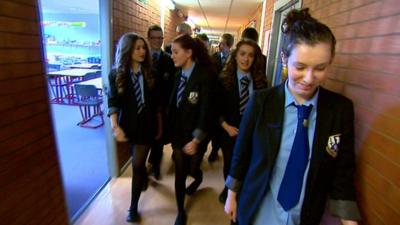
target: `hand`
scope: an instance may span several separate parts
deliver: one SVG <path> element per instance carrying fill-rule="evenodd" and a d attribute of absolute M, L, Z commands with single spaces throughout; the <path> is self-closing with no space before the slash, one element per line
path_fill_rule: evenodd
<path fill-rule="evenodd" d="M 238 128 L 237 128 L 226 123 L 227 124 L 223 127 L 230 137 L 236 137 L 238 134 L 238 130 L 239 132 Z"/>
<path fill-rule="evenodd" d="M 118 126 L 115 126 L 113 129 L 113 133 L 115 138 L 117 142 L 124 142 L 128 141 L 128 140 L 125 135 L 124 131 Z"/>
<path fill-rule="evenodd" d="M 197 152 L 197 148 L 199 143 L 200 142 L 195 139 L 193 139 L 193 140 L 187 143 L 183 148 L 184 153 L 188 154 L 189 155 L 193 155 Z"/>
<path fill-rule="evenodd" d="M 237 206 L 236 193 L 230 190 L 228 190 L 228 195 L 225 203 L 224 210 L 225 212 L 228 216 L 233 222 L 236 222 L 237 210 Z"/>
<path fill-rule="evenodd" d="M 341 220 L 342 225 L 358 225 L 358 222 L 356 221 L 354 221 L 342 219 Z"/>

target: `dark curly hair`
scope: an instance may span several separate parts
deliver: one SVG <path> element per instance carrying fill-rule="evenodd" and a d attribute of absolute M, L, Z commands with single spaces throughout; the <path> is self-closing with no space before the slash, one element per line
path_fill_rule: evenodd
<path fill-rule="evenodd" d="M 290 11 L 287 15 L 282 24 L 281 27 L 284 37 L 282 48 L 282 52 L 286 57 L 290 56 L 291 52 L 295 46 L 300 43 L 304 43 L 308 45 L 314 45 L 321 42 L 325 43 L 329 43 L 331 46 L 331 55 L 333 59 L 335 51 L 336 40 L 332 32 L 329 27 L 312 17 L 309 13 L 309 8 L 299 10 L 295 9 Z"/>
<path fill-rule="evenodd" d="M 267 87 L 267 82 L 266 78 L 265 71 L 263 71 L 264 65 L 263 66 L 264 61 L 262 58 L 262 53 L 260 48 L 257 43 L 252 40 L 248 39 L 243 39 L 237 43 L 236 48 L 232 52 L 227 61 L 222 71 L 219 76 L 223 86 L 227 89 L 232 89 L 235 79 L 237 67 L 236 57 L 241 46 L 246 45 L 251 46 L 254 50 L 254 59 L 253 63 L 250 68 L 250 72 L 253 82 L 254 80 L 255 89 L 261 89 Z"/>
<path fill-rule="evenodd" d="M 154 84 L 154 80 L 153 76 L 151 72 L 151 63 L 150 51 L 147 43 L 145 39 L 141 36 L 137 34 L 132 32 L 133 33 L 126 33 L 119 39 L 115 55 L 114 69 L 116 70 L 116 85 L 118 90 L 118 94 L 123 94 L 126 89 L 128 82 L 131 68 L 132 64 L 132 58 L 131 56 L 135 45 L 138 40 L 142 40 L 145 46 L 146 52 L 145 60 L 141 64 L 141 70 L 143 74 L 145 81 L 150 88 L 152 88 Z"/>

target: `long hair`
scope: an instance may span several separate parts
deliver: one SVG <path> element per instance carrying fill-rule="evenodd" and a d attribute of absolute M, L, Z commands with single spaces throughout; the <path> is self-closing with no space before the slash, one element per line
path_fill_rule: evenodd
<path fill-rule="evenodd" d="M 138 40 L 142 40 L 145 46 L 146 52 L 145 60 L 141 64 L 141 70 L 145 81 L 150 88 L 152 88 L 154 84 L 154 80 L 151 71 L 151 63 L 150 51 L 147 43 L 143 37 L 137 34 L 132 32 L 133 33 L 126 33 L 119 39 L 115 55 L 114 69 L 116 70 L 116 84 L 119 94 L 123 94 L 127 87 L 128 82 L 132 64 L 132 58 L 131 56 L 135 45 Z"/>
<path fill-rule="evenodd" d="M 265 71 L 263 71 L 264 66 L 263 63 L 265 63 L 262 57 L 262 53 L 260 48 L 257 43 L 249 39 L 243 39 L 238 42 L 235 49 L 231 53 L 219 77 L 221 81 L 223 86 L 227 89 L 232 89 L 235 81 L 236 72 L 237 68 L 237 64 L 236 57 L 241 46 L 246 45 L 251 46 L 254 51 L 254 59 L 253 63 L 250 68 L 250 73 L 256 89 L 261 89 L 267 87 L 267 82 L 266 78 Z"/>
<path fill-rule="evenodd" d="M 336 40 L 332 32 L 329 27 L 312 17 L 309 13 L 309 8 L 298 10 L 296 9 L 292 10 L 288 13 L 281 26 L 282 32 L 284 35 L 282 50 L 283 54 L 287 57 L 289 57 L 294 47 L 298 44 L 302 43 L 313 46 L 318 43 L 327 43 L 331 45 L 331 54 L 332 58 L 334 57 Z"/>
<path fill-rule="evenodd" d="M 188 50 L 192 50 L 192 60 L 198 63 L 203 67 L 205 68 L 207 72 L 213 75 L 216 75 L 217 73 L 216 65 L 212 62 L 211 58 L 208 53 L 208 51 L 205 47 L 201 40 L 197 38 L 193 38 L 186 34 L 182 34 L 184 35 L 180 35 L 173 40 L 173 43 L 176 43 L 180 45 L 183 49 Z"/>

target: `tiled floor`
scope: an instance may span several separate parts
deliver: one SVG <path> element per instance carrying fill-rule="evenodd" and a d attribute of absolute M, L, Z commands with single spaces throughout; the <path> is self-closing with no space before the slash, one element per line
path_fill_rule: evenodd
<path fill-rule="evenodd" d="M 186 197 L 186 207 L 188 215 L 188 224 L 193 225 L 226 225 L 230 224 L 228 219 L 223 210 L 223 206 L 218 200 L 218 195 L 223 186 L 222 165 L 221 155 L 219 160 L 213 164 L 209 164 L 205 158 L 202 165 L 204 176 L 204 180 L 197 193 L 190 197 Z M 173 164 L 171 161 L 171 149 L 168 145 L 164 150 L 164 159 L 162 169 L 163 179 L 159 182 L 152 181 L 147 191 L 142 194 L 139 206 L 143 221 L 139 224 L 148 225 L 171 225 L 175 222 L 176 212 L 175 196 L 173 185 L 174 181 Z M 130 195 L 131 169 L 130 166 L 122 176 L 112 180 L 100 194 L 97 198 L 81 217 L 76 221 L 75 225 L 111 225 L 128 224 L 125 220 L 127 209 L 129 207 Z M 188 179 L 188 183 L 193 180 Z"/>

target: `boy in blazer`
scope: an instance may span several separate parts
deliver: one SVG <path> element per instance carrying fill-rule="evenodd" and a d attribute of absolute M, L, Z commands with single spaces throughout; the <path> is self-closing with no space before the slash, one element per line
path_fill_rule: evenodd
<path fill-rule="evenodd" d="M 148 162 L 151 164 L 150 173 L 158 181 L 161 177 L 160 169 L 163 153 L 163 147 L 166 142 L 168 142 L 165 137 L 166 120 L 166 110 L 172 90 L 175 78 L 174 76 L 176 71 L 175 67 L 170 55 L 161 49 L 163 42 L 163 31 L 161 27 L 157 25 L 153 25 L 148 28 L 147 35 L 148 40 L 151 52 L 152 60 L 152 67 L 154 74 L 154 76 L 157 81 L 160 95 L 161 115 L 163 135 L 160 139 L 153 141 L 155 142 L 151 145 L 151 149 Z"/>

